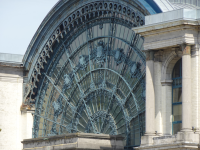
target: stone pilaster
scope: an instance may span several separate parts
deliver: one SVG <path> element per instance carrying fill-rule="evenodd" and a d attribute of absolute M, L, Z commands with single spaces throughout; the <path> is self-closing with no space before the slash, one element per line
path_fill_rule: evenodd
<path fill-rule="evenodd" d="M 183 53 L 182 60 L 182 130 L 180 131 L 191 131 L 192 127 L 191 120 L 192 113 L 191 112 L 191 46 L 183 44 L 182 45 L 182 49 Z"/>
<path fill-rule="evenodd" d="M 162 83 L 162 119 L 163 135 L 171 135 L 172 131 L 172 121 L 171 117 L 172 113 L 172 83 L 171 81 L 167 81 L 169 82 Z"/>
<path fill-rule="evenodd" d="M 163 134 L 162 117 L 162 87 L 161 80 L 162 60 L 162 56 L 163 52 L 161 51 L 157 51 L 154 55 L 155 59 L 154 57 L 154 84 L 155 100 L 155 127 L 156 135 L 160 135 L 159 136 Z"/>
<path fill-rule="evenodd" d="M 155 96 L 153 79 L 154 77 L 154 57 L 154 53 L 153 51 L 149 51 L 147 54 L 146 61 L 146 130 L 145 135 L 155 135 Z"/>
<path fill-rule="evenodd" d="M 199 70 L 199 49 L 198 45 L 195 45 L 191 47 L 191 67 L 192 65 L 191 70 L 192 74 L 191 75 L 191 88 L 192 96 L 191 94 L 192 108 L 192 127 L 194 127 L 193 129 L 196 133 L 199 132 L 199 111 L 200 107 L 199 94 L 199 76 L 198 78 Z"/>
<path fill-rule="evenodd" d="M 153 137 L 157 136 L 155 134 L 155 100 L 154 83 L 154 53 L 151 49 L 151 51 L 146 52 L 146 112 L 145 112 L 146 114 L 145 119 L 146 117 L 145 128 L 146 126 L 146 131 L 144 136 L 142 136 L 141 141 L 141 145 L 152 145 L 153 143 Z"/>

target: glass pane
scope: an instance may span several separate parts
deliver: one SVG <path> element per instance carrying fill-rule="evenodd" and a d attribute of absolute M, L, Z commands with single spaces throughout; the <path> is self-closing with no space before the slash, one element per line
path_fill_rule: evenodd
<path fill-rule="evenodd" d="M 182 127 L 182 123 L 176 123 L 178 124 L 173 124 L 173 134 L 178 134 L 176 133 L 180 131 Z"/>
<path fill-rule="evenodd" d="M 173 103 L 180 102 L 182 102 L 182 88 L 177 88 L 173 89 Z"/>
<path fill-rule="evenodd" d="M 178 105 L 173 105 L 173 121 L 181 121 L 182 119 L 182 104 Z"/>
<path fill-rule="evenodd" d="M 182 63 L 182 60 L 181 59 L 175 64 L 172 77 L 174 78 L 181 77 L 181 69 L 182 65 L 181 67 Z"/>
<path fill-rule="evenodd" d="M 173 86 L 181 86 L 182 84 L 182 78 L 180 76 L 179 78 L 173 79 Z"/>

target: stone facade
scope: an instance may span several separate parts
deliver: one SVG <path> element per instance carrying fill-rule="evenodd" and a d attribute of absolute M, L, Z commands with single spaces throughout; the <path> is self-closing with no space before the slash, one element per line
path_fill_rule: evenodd
<path fill-rule="evenodd" d="M 198 27 L 199 23 L 199 15 L 192 15 L 188 17 L 188 13 L 198 14 L 198 10 L 193 10 L 181 9 L 173 11 L 159 14 L 152 16 L 147 16 L 145 19 L 146 24 L 142 27 L 134 28 L 135 32 L 145 37 L 144 47 L 144 51 L 147 55 L 146 66 L 146 70 L 147 74 L 146 79 L 146 133 L 141 139 L 141 146 L 136 149 L 176 149 L 198 149 L 199 141 L 199 101 L 200 103 L 199 94 L 199 85 L 200 87 L 199 78 L 199 54 L 198 56 L 199 48 L 199 31 Z M 182 128 L 176 135 L 172 135 L 172 71 L 177 61 L 182 58 Z M 148 56 L 151 55 L 151 61 Z M 147 73 L 151 70 L 149 74 Z"/>
<path fill-rule="evenodd" d="M 146 132 L 141 141 L 141 146 L 136 148 L 141 150 L 152 149 L 156 150 L 161 149 L 165 150 L 174 149 L 180 150 L 199 149 L 200 139 L 199 135 L 200 133 L 200 95 L 200 83 L 199 46 L 200 41 L 199 30 L 200 10 L 192 9 L 182 9 L 150 16 L 146 16 L 145 22 L 145 26 L 132 29 L 145 38 L 144 47 L 144 51 L 146 54 Z M 0 54 L 0 141 L 0 150 L 22 150 L 22 145 L 20 142 L 23 140 L 23 150 L 27 150 L 31 149 L 35 150 L 40 149 L 48 150 L 53 149 L 99 149 L 103 150 L 110 149 L 124 149 L 124 139 L 120 136 L 112 136 L 101 134 L 86 134 L 80 133 L 24 140 L 23 139 L 31 138 L 32 134 L 33 116 L 30 112 L 35 110 L 23 104 L 23 97 L 27 97 L 30 93 L 24 94 L 23 91 L 26 87 L 28 92 L 30 88 L 30 84 L 26 84 L 26 73 L 21 62 L 22 56 L 6 54 Z M 67 16 L 70 11 L 63 11 L 60 6 L 65 2 L 60 1 L 56 7 L 51 11 L 38 30 L 33 39 L 23 59 L 28 61 L 24 64 L 29 73 L 29 77 L 32 81 L 31 74 L 34 68 L 29 67 L 34 63 L 50 55 L 45 52 L 43 48 L 37 49 L 38 44 L 40 46 L 41 39 L 46 42 L 47 39 L 40 35 L 45 35 L 50 37 L 53 31 L 59 24 L 59 19 Z M 172 136 L 172 72 L 175 65 L 182 58 L 182 129 L 176 134 Z M 39 51 L 43 51 L 42 57 L 36 61 L 35 54 Z M 55 36 L 63 38 L 58 29 Z M 52 15 L 59 14 L 57 21 Z M 137 22 L 142 21 L 142 25 L 144 21 L 139 18 Z M 75 4 L 72 8 L 70 5 L 70 9 L 75 9 Z M 47 28 L 51 31 L 47 35 Z M 126 12 L 125 6 L 122 11 Z M 146 2 L 145 6 L 149 7 Z"/>
<path fill-rule="evenodd" d="M 31 138 L 32 136 L 32 128 L 33 118 L 31 113 L 21 112 L 20 108 L 22 104 L 23 92 L 23 67 L 22 62 L 17 62 L 17 58 L 22 59 L 22 57 L 17 55 L 1 54 L 0 55 L 0 109 L 0 130 L 1 128 L 0 137 L 0 150 L 21 150 L 22 146 L 21 141 L 25 138 Z M 12 57 L 16 57 L 13 61 Z"/>

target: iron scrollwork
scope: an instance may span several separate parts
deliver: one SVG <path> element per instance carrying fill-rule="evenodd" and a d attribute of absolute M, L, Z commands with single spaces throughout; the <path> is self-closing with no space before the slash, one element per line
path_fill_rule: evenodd
<path fill-rule="evenodd" d="M 106 55 L 107 47 L 106 47 L 104 42 L 101 40 L 98 42 L 97 48 L 93 51 L 96 51 L 96 56 L 95 60 L 98 65 L 99 63 L 99 66 L 102 66 L 106 59 Z"/>
<path fill-rule="evenodd" d="M 135 80 L 129 78 L 139 78 L 141 75 L 141 66 L 144 61 L 137 62 L 126 54 L 126 46 L 116 46 L 114 40 L 122 42 L 129 47 L 133 46 L 134 35 L 130 29 L 138 24 L 131 23 L 132 15 L 131 15 L 133 11 L 126 6 L 127 14 L 122 12 L 125 7 L 120 4 L 121 10 L 118 10 L 118 7 L 113 4 L 113 9 L 124 15 L 123 18 L 118 17 L 117 13 L 115 14 L 109 10 L 109 11 L 102 6 L 102 10 L 98 10 L 93 11 L 87 10 L 87 13 L 82 13 L 79 9 L 79 16 L 71 17 L 69 23 L 69 17 L 64 20 L 58 33 L 54 34 L 53 38 L 48 46 L 49 57 L 53 57 L 56 59 L 50 60 L 52 64 L 47 70 L 43 63 L 42 65 L 49 76 L 56 76 L 55 84 L 53 85 L 52 92 L 57 87 L 61 96 L 57 97 L 52 101 L 54 95 L 52 93 L 48 100 L 52 106 L 54 114 L 54 119 L 48 118 L 53 124 L 49 130 L 44 124 L 45 133 L 42 135 L 47 136 L 56 135 L 65 132 L 69 133 L 78 132 L 93 132 L 98 134 L 103 133 L 114 135 L 121 134 L 119 131 L 122 124 L 124 134 L 127 135 L 131 132 L 129 124 L 134 117 L 137 116 L 136 102 L 140 104 L 137 99 L 135 100 L 131 94 L 133 90 L 130 82 L 135 82 Z M 120 38 L 117 34 L 120 25 L 131 32 L 131 39 Z M 35 116 L 33 137 L 38 137 L 40 118 Z M 43 92 L 45 96 L 46 88 L 45 91 L 41 90 L 41 98 L 38 102 L 37 111 L 39 116 L 43 109 L 42 104 L 44 101 Z M 72 46 L 72 44 L 82 34 L 90 37 L 80 45 Z M 95 26 L 102 33 L 109 29 L 108 34 L 101 37 L 93 37 L 94 33 L 92 32 Z M 56 66 L 64 53 L 67 55 L 67 59 L 61 67 Z M 145 87 L 142 81 L 136 79 L 137 82 L 142 84 L 142 90 L 139 97 L 144 97 Z M 117 71 L 123 68 L 126 72 L 124 74 Z M 71 71 L 67 70 L 67 63 L 70 64 Z M 84 47 L 88 47 L 88 52 L 83 51 Z M 140 53 L 135 52 L 139 57 L 143 54 L 138 50 Z M 55 67 L 58 71 L 58 74 L 55 73 Z M 128 20 L 124 21 L 125 15 Z M 48 63 L 50 59 L 47 59 L 46 63 Z M 109 76 L 110 71 L 113 75 Z M 84 8 L 84 12 L 86 12 L 85 5 Z M 102 41 L 108 41 L 106 44 Z M 117 69 L 113 70 L 112 66 Z M 57 118 L 62 115 L 61 119 Z M 120 85 L 123 81 L 124 85 Z M 130 92 L 130 96 L 126 95 Z M 44 115 L 48 116 L 48 112 Z M 120 120 L 124 120 L 120 124 Z M 60 84 L 60 81 L 65 82 Z M 63 106 L 64 101 L 66 106 Z M 139 14 L 133 13 L 137 16 Z M 53 51 L 54 47 L 52 45 L 56 45 Z M 65 49 L 60 47 L 67 47 Z M 127 76 L 128 80 L 124 77 Z M 49 111 L 51 109 L 45 109 Z M 59 59 L 57 58 L 61 55 Z M 92 63 L 94 63 L 94 68 Z"/>
<path fill-rule="evenodd" d="M 81 70 L 85 70 L 87 67 L 87 61 L 88 61 L 86 56 L 85 55 L 81 55 L 79 58 L 79 66 Z"/>
<path fill-rule="evenodd" d="M 116 61 L 117 65 L 118 65 L 123 62 L 122 58 L 123 54 L 124 56 L 123 49 L 119 48 L 115 51 L 114 60 Z"/>

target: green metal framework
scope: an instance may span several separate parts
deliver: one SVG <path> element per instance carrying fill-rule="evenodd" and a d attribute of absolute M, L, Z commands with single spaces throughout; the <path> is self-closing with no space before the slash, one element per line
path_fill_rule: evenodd
<path fill-rule="evenodd" d="M 33 73 L 29 77 L 32 83 L 30 92 L 28 95 L 28 105 L 35 105 L 34 123 L 33 128 L 33 138 L 57 135 L 62 134 L 79 132 L 83 132 L 100 134 L 123 135 L 125 138 L 125 149 L 132 149 L 132 147 L 140 145 L 140 137 L 144 134 L 145 124 L 145 55 L 141 50 L 144 39 L 137 34 L 131 28 L 144 24 L 144 14 L 133 6 L 123 2 L 110 1 L 106 2 L 102 1 L 93 1 L 76 6 L 70 14 L 64 18 L 46 42 L 37 59 L 34 66 L 29 70 Z"/>

